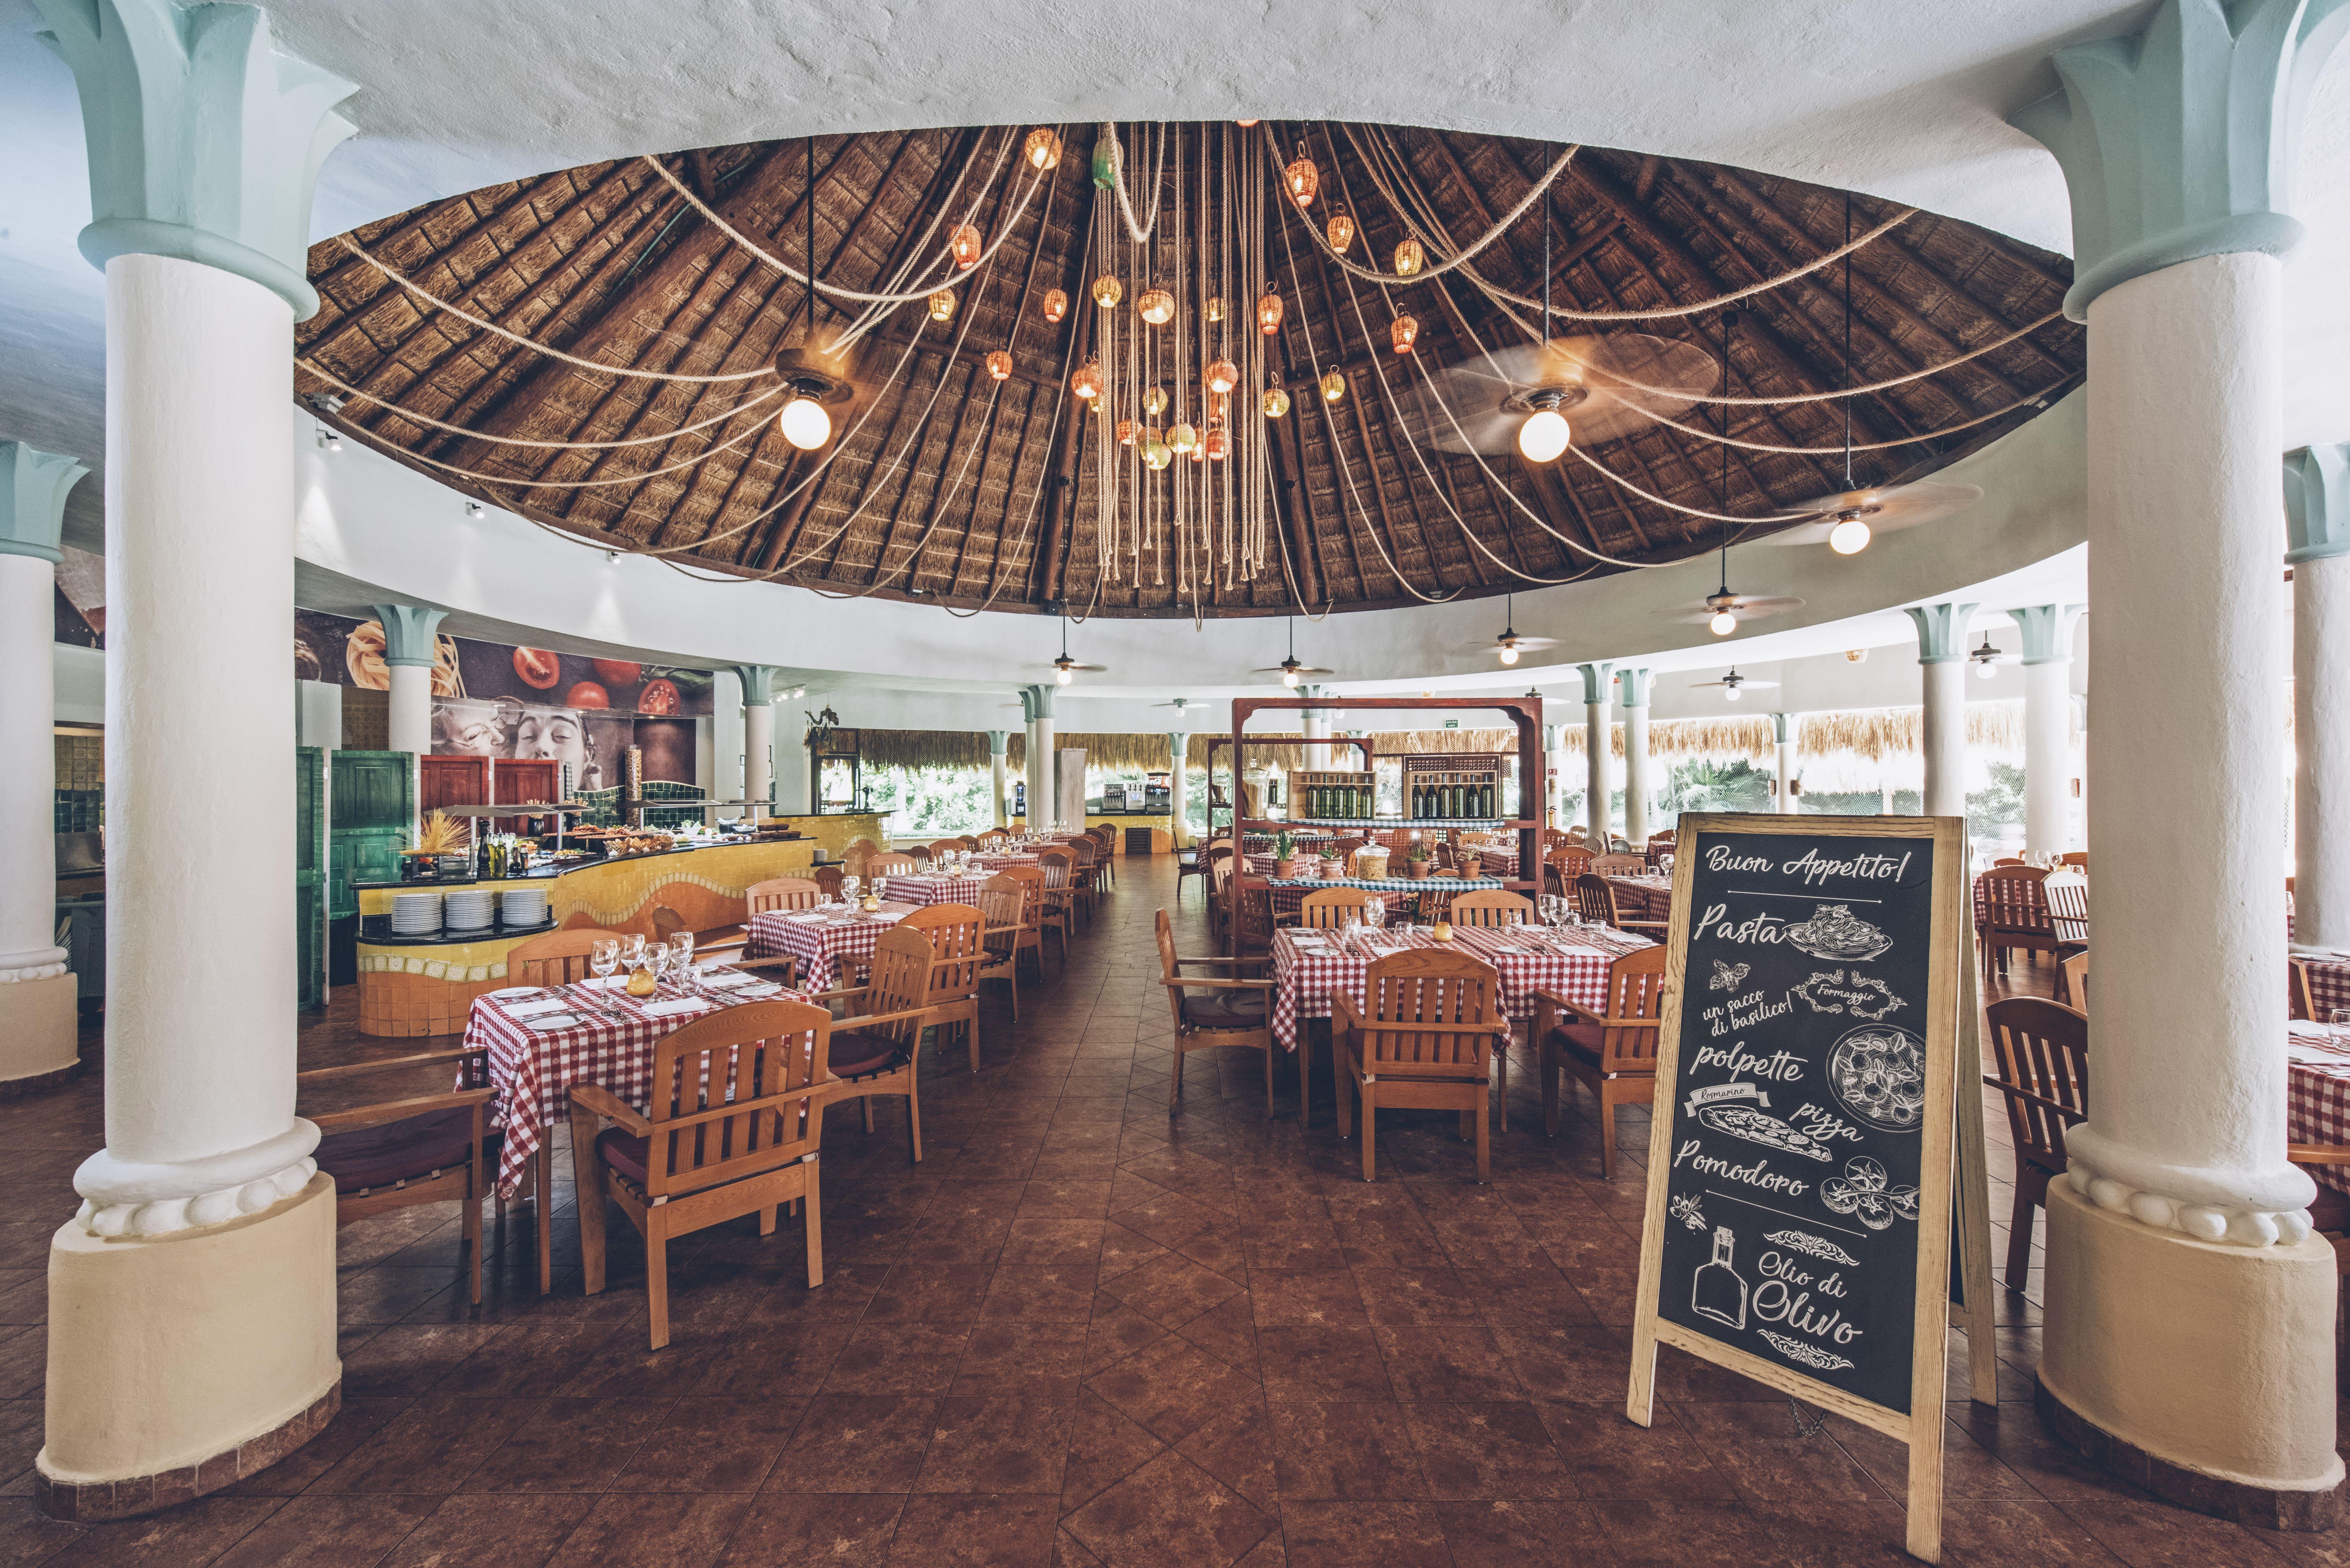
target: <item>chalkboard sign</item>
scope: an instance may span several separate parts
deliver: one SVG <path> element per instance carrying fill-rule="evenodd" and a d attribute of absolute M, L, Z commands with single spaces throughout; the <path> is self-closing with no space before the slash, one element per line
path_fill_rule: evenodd
<path fill-rule="evenodd" d="M 1657 1344 L 1676 1345 L 1912 1444 L 1911 1552 L 1931 1558 L 1937 1538 L 1945 1329 L 1950 1310 L 1951 1162 L 1964 848 L 1960 818 L 1683 815 L 1679 824 L 1667 994 L 1659 1040 L 1630 1413 L 1646 1425 Z M 1929 1467 L 1934 1479 L 1921 1514 L 1917 1482 Z"/>

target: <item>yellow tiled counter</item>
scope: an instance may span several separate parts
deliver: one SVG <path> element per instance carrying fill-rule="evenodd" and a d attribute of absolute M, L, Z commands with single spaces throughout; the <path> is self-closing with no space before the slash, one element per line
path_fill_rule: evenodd
<path fill-rule="evenodd" d="M 1086 827 L 1107 825 L 1118 830 L 1117 854 L 1127 854 L 1125 832 L 1129 826 L 1153 829 L 1153 854 L 1170 853 L 1173 847 L 1171 837 L 1171 818 L 1164 813 L 1154 815 L 1088 814 Z M 1025 818 L 1014 815 L 1011 826 L 1016 830 L 1025 831 Z"/>

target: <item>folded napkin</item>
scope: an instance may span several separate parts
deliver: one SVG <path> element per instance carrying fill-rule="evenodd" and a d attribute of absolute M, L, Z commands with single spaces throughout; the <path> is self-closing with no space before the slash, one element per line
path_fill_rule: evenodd
<path fill-rule="evenodd" d="M 707 1011 L 713 1004 L 703 999 L 693 997 L 681 997 L 652 1002 L 642 1006 L 639 1010 L 643 1016 L 650 1018 L 664 1018 Z"/>
<path fill-rule="evenodd" d="M 893 924 L 906 918 L 907 911 L 878 911 L 868 914 L 865 918 L 869 920 L 878 923 Z"/>
<path fill-rule="evenodd" d="M 613 991 L 624 990 L 627 982 L 627 978 L 623 973 L 606 977 L 583 979 L 574 983 L 585 989 Z"/>
<path fill-rule="evenodd" d="M 498 1004 L 509 1017 L 525 1020 L 568 1011 L 568 1004 L 560 999 L 547 998 L 517 1002 Z"/>
<path fill-rule="evenodd" d="M 729 969 L 712 967 L 700 971 L 702 983 L 713 989 L 728 989 L 758 983 L 758 976 Z"/>
<path fill-rule="evenodd" d="M 804 924 L 822 923 L 827 917 L 821 913 L 807 913 L 785 915 L 780 918 L 788 923 Z"/>
<path fill-rule="evenodd" d="M 578 1026 L 582 1021 L 577 1014 L 567 1012 L 537 1015 L 527 1021 L 529 1027 L 536 1031 L 553 1031 Z"/>

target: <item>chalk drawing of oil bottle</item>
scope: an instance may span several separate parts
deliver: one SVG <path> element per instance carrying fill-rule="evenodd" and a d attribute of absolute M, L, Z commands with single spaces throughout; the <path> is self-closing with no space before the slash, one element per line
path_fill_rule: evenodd
<path fill-rule="evenodd" d="M 1720 1226 L 1714 1230 L 1711 1259 L 1695 1272 L 1692 1292 L 1692 1311 L 1739 1331 L 1745 1327 L 1748 1300 L 1748 1284 L 1731 1264 L 1735 1235 L 1727 1226 Z"/>

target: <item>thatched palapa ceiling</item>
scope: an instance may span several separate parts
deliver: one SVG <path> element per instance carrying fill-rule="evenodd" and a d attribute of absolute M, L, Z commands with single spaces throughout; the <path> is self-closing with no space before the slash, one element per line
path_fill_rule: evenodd
<path fill-rule="evenodd" d="M 1526 589 L 1543 582 L 1685 557 L 1721 544 L 1726 525 L 1697 513 L 1761 519 L 1846 487 L 1846 406 L 1858 485 L 1916 479 L 2016 427 L 2080 379 L 2085 337 L 2058 313 L 2069 262 L 1955 220 L 1738 169 L 1587 147 L 1467 267 L 1388 285 L 1348 276 L 1310 231 L 1342 209 L 1360 229 L 1348 259 L 1384 270 L 1400 240 L 1422 238 L 1431 271 L 1525 203 L 1565 149 L 1421 128 L 1271 124 L 1175 128 L 1193 163 L 1151 163 L 1156 127 L 1123 127 L 1129 199 L 1147 214 L 1146 170 L 1164 166 L 1170 213 L 1149 244 L 1226 220 L 1228 193 L 1270 168 L 1262 254 L 1267 280 L 1230 283 L 1241 316 L 1268 279 L 1287 306 L 1281 330 L 1256 346 L 1295 400 L 1287 418 L 1263 421 L 1267 560 L 1252 580 L 1225 565 L 1104 567 L 1092 452 L 1110 423 L 1069 395 L 1070 370 L 1099 349 L 1088 289 L 1118 197 L 1091 177 L 1096 126 L 1062 126 L 1059 164 L 1041 175 L 1022 166 L 1023 127 L 922 130 L 719 147 L 568 169 L 427 204 L 312 247 L 310 274 L 324 304 L 297 334 L 297 390 L 328 421 L 457 489 L 596 547 L 660 551 L 682 569 L 959 607 L 1168 617 L 1363 608 Z M 1495 296 L 1544 292 L 1561 311 L 1628 313 L 1711 302 L 1797 270 L 1896 218 L 1850 255 L 1848 340 L 1843 261 L 1735 300 L 1728 380 L 1731 398 L 1789 400 L 1949 369 L 1846 399 L 1696 405 L 1539 466 L 1507 450 L 1481 461 L 1413 441 L 1412 408 L 1426 374 L 1528 339 L 1536 317 Z M 812 151 L 816 270 L 827 286 L 881 293 L 941 275 L 948 234 L 967 216 L 992 250 L 959 287 L 955 317 L 932 322 L 920 297 L 880 313 L 847 359 L 856 390 L 822 451 L 797 452 L 776 429 L 782 387 L 767 367 L 806 337 L 808 291 L 775 265 L 806 266 Z M 1642 332 L 1721 356 L 1723 309 L 1650 319 L 1553 323 L 1551 334 Z M 1282 196 L 1277 161 L 1303 147 L 1319 167 L 1322 200 L 1302 213 Z M 863 306 L 821 296 L 817 341 L 828 342 Z M 1409 311 L 1420 329 L 1410 356 L 1391 352 L 1389 322 Z M 1128 276 L 1117 330 L 1132 340 L 1139 277 Z M 1325 402 L 1313 377 L 1336 369 L 1347 395 Z M 1057 324 L 1041 307 L 1055 287 L 1071 300 Z M 990 379 L 986 354 L 1010 352 L 1009 378 Z"/>

